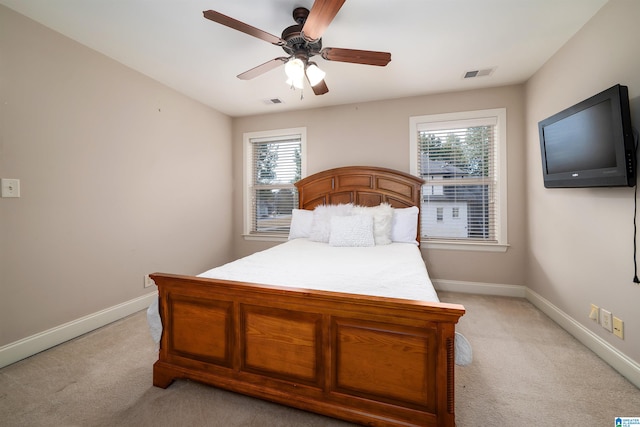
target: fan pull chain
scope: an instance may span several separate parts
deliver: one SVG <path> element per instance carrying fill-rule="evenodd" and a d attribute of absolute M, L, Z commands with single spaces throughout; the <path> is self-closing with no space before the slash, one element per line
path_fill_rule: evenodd
<path fill-rule="evenodd" d="M 300 97 L 301 102 L 304 98 L 304 94 L 303 89 L 300 89 L 301 96 Z M 292 84 L 291 83 L 290 89 L 294 91 L 296 90 L 296 87 Z"/>

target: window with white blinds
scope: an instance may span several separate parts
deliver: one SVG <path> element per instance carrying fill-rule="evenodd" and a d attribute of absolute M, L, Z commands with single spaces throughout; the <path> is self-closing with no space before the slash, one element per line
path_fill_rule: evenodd
<path fill-rule="evenodd" d="M 425 180 L 422 190 L 421 215 L 421 238 L 423 242 L 450 242 L 494 244 L 504 244 L 506 237 L 505 211 L 506 205 L 504 154 L 506 145 L 504 141 L 506 113 L 504 109 L 498 109 L 439 115 L 411 117 L 411 130 L 412 172 Z"/>
<path fill-rule="evenodd" d="M 298 207 L 298 194 L 294 184 L 303 176 L 305 163 L 303 159 L 306 129 L 300 128 L 265 132 L 248 133 L 244 135 L 245 143 L 246 185 L 245 210 L 246 214 L 245 227 L 245 234 L 257 236 L 288 236 L 291 219 L 292 210 Z"/>

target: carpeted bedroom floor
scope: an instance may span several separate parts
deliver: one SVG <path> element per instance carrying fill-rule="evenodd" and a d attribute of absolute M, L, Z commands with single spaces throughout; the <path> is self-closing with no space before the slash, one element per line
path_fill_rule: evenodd
<path fill-rule="evenodd" d="M 0 425 L 8 427 L 19 426 L 209 426 L 232 427 L 347 426 L 351 424 L 224 391 L 189 381 L 177 381 L 165 390 L 152 387 L 152 366 L 157 356 L 157 350 L 148 333 L 145 312 L 141 312 L 0 370 Z M 439 292 L 441 301 L 465 304 L 467 312 L 457 327 L 471 342 L 475 354 L 472 365 L 456 369 L 456 418 L 458 427 L 476 427 L 514 425 L 533 426 L 613 426 L 616 416 L 640 417 L 640 391 L 536 308 L 524 299 Z"/>

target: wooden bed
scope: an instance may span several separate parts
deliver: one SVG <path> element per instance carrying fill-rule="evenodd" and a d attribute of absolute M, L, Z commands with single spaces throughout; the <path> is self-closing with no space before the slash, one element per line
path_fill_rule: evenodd
<path fill-rule="evenodd" d="M 365 425 L 378 426 L 454 426 L 454 341 L 455 325 L 464 312 L 464 307 L 456 304 L 435 303 L 300 289 L 156 273 L 151 276 L 158 287 L 160 312 L 163 328 L 158 360 L 153 368 L 153 385 L 166 389 L 175 379 L 189 379 L 255 397 Z M 371 207 L 386 201 L 395 207 L 419 206 L 422 180 L 405 173 L 377 167 L 344 167 L 321 172 L 297 182 L 301 208 L 311 209 L 320 204 L 352 203 Z"/>

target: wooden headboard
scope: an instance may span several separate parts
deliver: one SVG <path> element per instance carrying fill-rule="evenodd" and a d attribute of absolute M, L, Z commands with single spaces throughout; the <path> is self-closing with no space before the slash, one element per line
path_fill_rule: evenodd
<path fill-rule="evenodd" d="M 375 206 L 385 202 L 396 208 L 404 208 L 414 206 L 420 207 L 421 191 L 424 180 L 404 172 L 380 167 L 350 166 L 326 170 L 309 176 L 295 183 L 299 196 L 299 208 L 313 210 L 317 205 L 330 204 L 351 203 L 362 206 Z M 420 240 L 418 225 L 418 243 Z"/>

